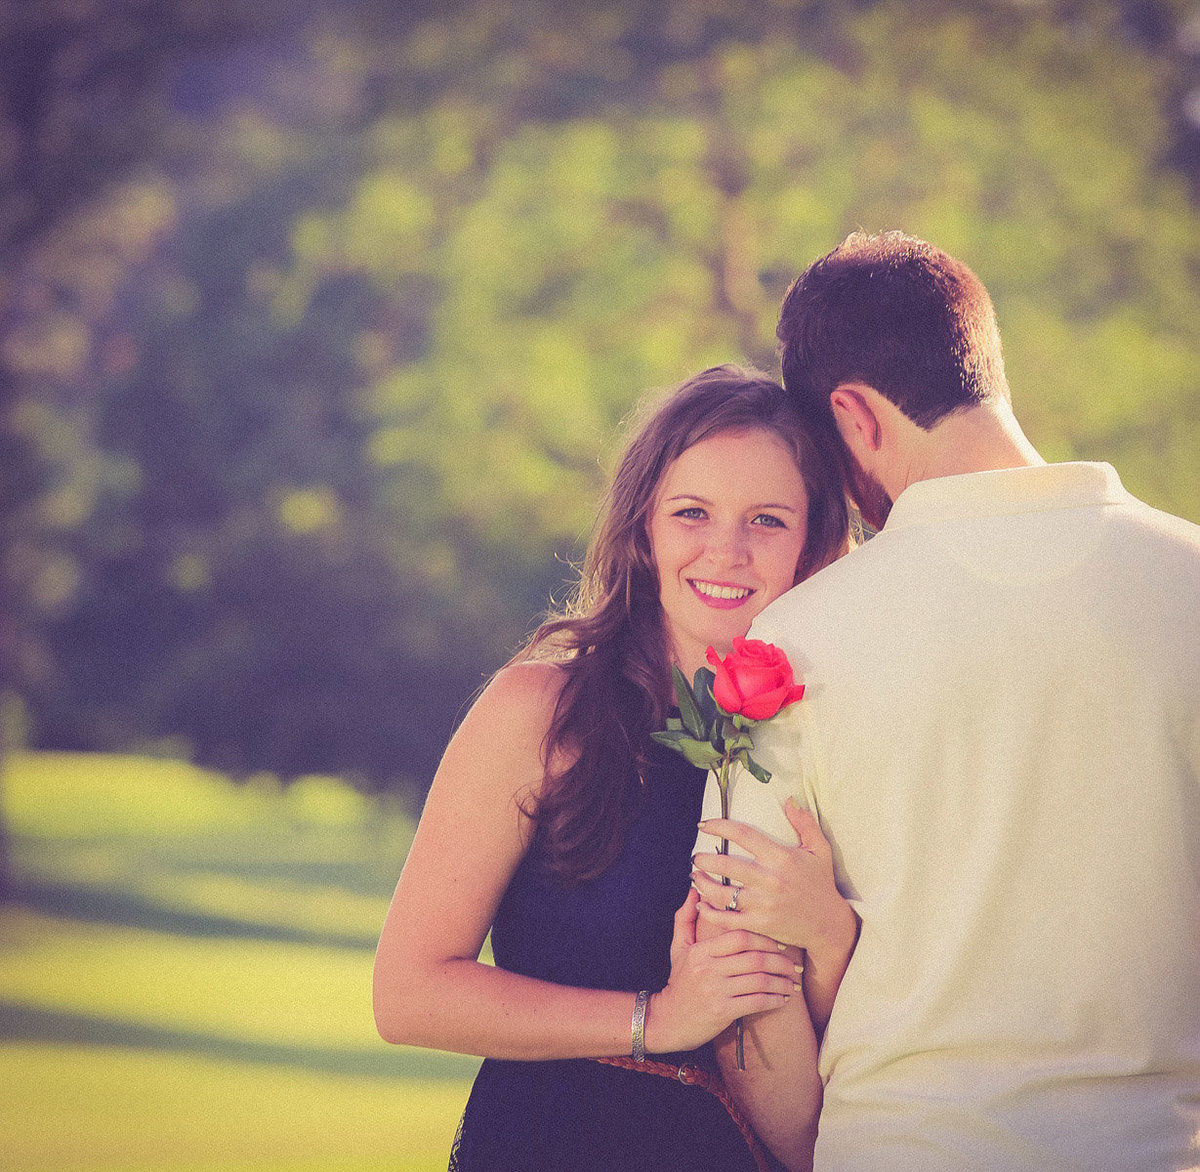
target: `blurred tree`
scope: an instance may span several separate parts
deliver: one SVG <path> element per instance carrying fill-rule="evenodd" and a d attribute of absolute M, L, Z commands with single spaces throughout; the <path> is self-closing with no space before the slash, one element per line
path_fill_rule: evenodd
<path fill-rule="evenodd" d="M 0 703 L 8 712 L 18 709 L 32 680 L 45 680 L 49 671 L 36 636 L 44 603 L 60 595 L 64 564 L 50 536 L 57 526 L 45 513 L 46 494 L 64 480 L 56 433 L 62 429 L 33 395 L 81 366 L 88 343 L 74 303 L 78 291 L 37 271 L 37 251 L 77 212 L 155 151 L 164 131 L 163 69 L 181 56 L 248 34 L 279 8 L 273 0 L 260 5 L 221 3 L 211 5 L 125 0 L 72 4 L 54 0 L 12 0 L 0 6 L 0 439 Z M 0 826 L 0 893 L 8 881 Z M 12 723 L 8 719 L 0 735 L 0 767 Z"/>
<path fill-rule="evenodd" d="M 294 43 L 299 30 L 340 6 L 321 0 L 8 0 L 0 4 L 0 715 L 0 766 L 6 744 L 19 735 L 30 690 L 50 693 L 58 676 L 40 634 L 47 616 L 69 603 L 79 571 L 59 538 L 84 523 L 98 484 L 109 474 L 93 450 L 91 402 L 97 370 L 114 358 L 114 345 L 104 328 L 109 302 L 137 258 L 163 223 L 159 167 L 188 169 L 179 148 L 191 129 L 186 117 L 204 113 L 211 98 L 195 77 L 213 79 L 218 63 L 235 61 L 245 45 L 269 48 Z M 413 0 L 401 9 L 364 1 L 352 5 L 366 17 L 385 11 L 396 30 L 421 18 L 427 4 Z M 8 874 L 0 821 L 0 893 Z M 160 207 L 141 216 L 147 191 Z M 97 227 L 98 205 L 116 221 Z M 129 339 L 116 339 L 117 363 Z"/>
<path fill-rule="evenodd" d="M 726 359 L 773 365 L 775 312 L 788 279 L 852 228 L 903 226 L 965 257 L 996 297 L 1017 406 L 1047 456 L 1113 458 L 1135 492 L 1200 519 L 1197 235 L 1184 181 L 1163 166 L 1175 147 L 1185 0 L 1131 3 L 926 0 L 616 0 L 584 7 L 555 0 L 460 0 L 452 4 L 161 5 L 30 5 L 80 36 L 116 11 L 125 23 L 95 42 L 136 46 L 135 90 L 105 107 L 114 180 L 35 230 L 9 290 L 23 421 L 49 457 L 50 480 L 27 477 L 25 528 L 47 547 L 37 565 L 38 626 L 52 651 L 31 702 L 40 742 L 115 748 L 170 744 L 233 773 L 334 771 L 419 794 L 462 702 L 516 642 L 581 547 L 615 431 L 639 394 Z M 87 89 L 65 87 L 75 118 Z M 163 10 L 178 24 L 154 37 Z"/>
<path fill-rule="evenodd" d="M 276 296 L 273 274 L 288 255 L 287 226 L 336 168 L 308 154 L 192 221 L 145 265 L 120 314 L 128 329 L 122 358 L 105 378 L 96 434 L 111 463 L 131 474 L 110 477 L 71 550 L 86 573 L 72 606 L 49 630 L 55 659 L 67 667 L 38 701 L 41 736 L 51 743 L 112 748 L 182 736 L 195 759 L 239 776 L 266 769 L 288 778 L 319 769 L 355 774 L 376 785 L 403 774 L 428 776 L 461 698 L 477 685 L 484 669 L 469 637 L 478 615 L 449 616 L 436 582 L 374 507 L 374 473 L 361 455 L 370 431 L 359 401 L 363 380 L 357 342 L 386 309 L 370 286 L 355 274 L 328 274 L 309 292 L 303 314 L 289 314 Z"/>

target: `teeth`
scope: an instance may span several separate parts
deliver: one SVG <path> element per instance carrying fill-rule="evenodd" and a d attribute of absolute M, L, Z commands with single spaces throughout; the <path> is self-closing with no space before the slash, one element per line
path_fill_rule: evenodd
<path fill-rule="evenodd" d="M 707 582 L 695 580 L 692 585 L 701 593 L 712 598 L 723 600 L 735 600 L 747 597 L 752 593 L 751 589 L 729 586 L 723 586 Z"/>

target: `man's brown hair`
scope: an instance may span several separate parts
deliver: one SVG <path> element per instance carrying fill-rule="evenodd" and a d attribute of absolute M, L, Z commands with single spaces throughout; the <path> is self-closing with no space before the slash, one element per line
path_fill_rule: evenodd
<path fill-rule="evenodd" d="M 874 235 L 856 232 L 811 266 L 792 284 L 784 298 L 777 330 L 784 385 L 811 425 L 832 427 L 829 396 L 841 383 L 860 382 L 873 387 L 922 428 L 928 429 L 946 415 L 995 397 L 1009 398 L 994 308 L 984 285 L 968 267 L 928 243 L 896 230 Z"/>

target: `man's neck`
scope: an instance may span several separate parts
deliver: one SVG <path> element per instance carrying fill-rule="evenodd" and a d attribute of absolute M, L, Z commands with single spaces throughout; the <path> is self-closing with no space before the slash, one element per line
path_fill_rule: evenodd
<path fill-rule="evenodd" d="M 983 404 L 947 417 L 926 432 L 916 428 L 905 465 L 897 468 L 894 479 L 898 493 L 916 481 L 967 473 L 1041 465 L 1046 462 L 1026 437 L 1007 402 Z"/>

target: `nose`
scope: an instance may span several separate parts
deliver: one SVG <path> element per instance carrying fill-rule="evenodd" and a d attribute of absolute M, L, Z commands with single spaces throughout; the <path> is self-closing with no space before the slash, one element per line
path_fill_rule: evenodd
<path fill-rule="evenodd" d="M 749 560 L 750 545 L 746 533 L 741 525 L 726 525 L 715 528 L 710 537 L 709 546 L 709 554 L 716 565 L 731 567 L 745 565 Z"/>

